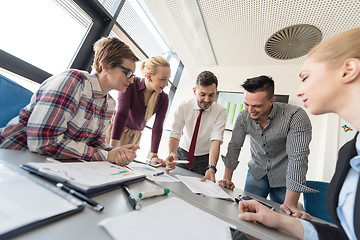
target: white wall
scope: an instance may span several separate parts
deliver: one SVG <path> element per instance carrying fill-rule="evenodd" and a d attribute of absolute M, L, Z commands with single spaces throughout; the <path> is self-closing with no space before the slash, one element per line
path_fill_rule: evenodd
<path fill-rule="evenodd" d="M 337 116 L 333 114 L 329 114 L 318 116 L 314 116 L 308 113 L 313 126 L 313 137 L 310 145 L 309 166 L 307 179 L 311 180 L 330 181 L 332 175 L 334 171 L 337 157 L 338 145 L 338 134 L 339 120 Z M 247 78 L 263 75 L 267 75 L 272 76 L 275 82 L 275 93 L 280 94 L 290 94 L 289 103 L 302 107 L 302 101 L 296 97 L 296 92 L 300 84 L 300 80 L 298 76 L 301 65 L 285 65 L 283 66 L 260 66 L 236 68 L 229 67 L 227 68 L 215 68 L 209 69 L 217 75 L 219 82 L 218 90 L 225 91 L 242 91 L 241 84 Z M 165 127 L 170 129 L 172 120 L 173 113 L 177 105 L 183 100 L 194 97 L 192 89 L 194 85 L 196 77 L 187 72 L 186 65 L 171 107 L 169 113 Z M 237 187 L 243 188 L 248 167 L 246 163 L 250 160 L 249 139 L 247 138 L 239 157 L 240 163 L 234 173 L 233 181 Z M 165 131 L 159 152 L 160 156 L 165 157 L 168 152 L 167 139 L 169 133 Z M 231 137 L 231 131 L 226 130 L 224 134 L 224 141 L 221 147 L 221 154 L 225 155 L 227 151 L 227 146 Z M 224 171 L 224 165 L 220 158 L 217 166 L 218 172 L 216 175 L 217 180 L 222 179 Z M 203 69 L 199 69 L 199 74 Z M 283 84 L 276 84 L 280 82 Z"/>

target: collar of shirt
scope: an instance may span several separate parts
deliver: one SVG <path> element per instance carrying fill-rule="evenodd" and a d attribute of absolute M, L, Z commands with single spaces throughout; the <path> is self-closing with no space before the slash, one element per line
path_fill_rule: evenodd
<path fill-rule="evenodd" d="M 197 99 L 195 98 L 193 102 L 193 105 L 195 110 L 199 110 L 200 108 L 197 103 Z M 210 111 L 213 105 L 212 103 L 209 108 L 205 109 L 204 112 L 206 112 Z"/>
<path fill-rule="evenodd" d="M 360 173 L 360 134 L 357 134 L 356 143 L 357 144 L 355 144 L 358 155 L 358 156 L 353 157 L 350 161 L 350 164 L 353 169 Z"/>
<path fill-rule="evenodd" d="M 270 113 L 268 117 L 266 118 L 272 120 L 275 116 L 276 114 L 279 109 L 279 107 L 277 103 L 273 103 L 271 112 Z"/>
<path fill-rule="evenodd" d="M 107 95 L 104 95 L 104 94 L 101 89 L 98 78 L 97 77 L 95 74 L 91 74 L 93 75 L 90 75 L 89 81 L 91 82 L 92 88 L 93 97 L 96 99 L 102 98 L 102 97 L 106 98 Z"/>
<path fill-rule="evenodd" d="M 278 105 L 277 103 L 273 103 L 271 112 L 270 113 L 267 118 L 267 120 L 271 120 L 276 116 L 277 112 L 277 111 L 281 110 Z M 258 121 L 251 118 L 250 119 L 250 120 L 256 123 L 258 123 Z"/>

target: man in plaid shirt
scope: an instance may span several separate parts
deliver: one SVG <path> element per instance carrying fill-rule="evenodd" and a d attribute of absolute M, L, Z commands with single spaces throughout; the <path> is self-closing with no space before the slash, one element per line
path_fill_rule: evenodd
<path fill-rule="evenodd" d="M 10 121 L 0 134 L 0 148 L 32 151 L 63 159 L 81 159 L 89 161 L 106 160 L 121 165 L 126 165 L 135 158 L 138 146 L 132 145 L 126 145 L 119 148 L 114 148 L 104 142 L 105 132 L 109 125 L 115 106 L 115 102 L 107 92 L 114 89 L 124 92 L 133 79 L 135 68 L 135 62 L 139 60 L 126 44 L 115 38 L 102 38 L 94 44 L 95 56 L 93 66 L 96 73 L 90 74 L 84 71 L 74 70 L 67 71 L 46 80 L 32 97 L 30 104 L 20 111 L 19 116 Z"/>

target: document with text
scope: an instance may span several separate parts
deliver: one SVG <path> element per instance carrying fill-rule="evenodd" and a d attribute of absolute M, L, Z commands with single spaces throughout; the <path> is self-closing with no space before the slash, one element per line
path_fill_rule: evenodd
<path fill-rule="evenodd" d="M 177 175 L 175 176 L 182 181 L 192 192 L 208 197 L 218 198 L 232 200 L 232 199 L 218 184 L 211 181 L 206 180 L 208 181 L 202 182 L 201 183 L 200 178 L 196 177 L 193 177 Z"/>

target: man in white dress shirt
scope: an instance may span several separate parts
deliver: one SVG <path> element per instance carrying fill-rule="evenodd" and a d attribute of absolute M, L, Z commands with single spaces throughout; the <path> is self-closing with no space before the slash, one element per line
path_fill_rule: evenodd
<path fill-rule="evenodd" d="M 218 104 L 214 102 L 217 91 L 218 81 L 215 75 L 211 72 L 207 71 L 203 71 L 198 75 L 195 86 L 193 89 L 195 98 L 182 102 L 176 110 L 174 114 L 174 120 L 172 125 L 172 129 L 169 140 L 169 155 L 166 159 L 167 169 L 170 170 L 174 169 L 176 165 L 183 168 L 191 170 L 204 176 L 203 181 L 207 179 L 215 182 L 216 167 L 220 151 L 220 146 L 223 140 L 223 135 L 226 122 L 226 109 Z M 192 141 L 197 120 L 201 113 L 200 124 L 198 130 L 196 142 L 194 152 L 193 162 L 189 164 L 178 164 L 172 161 L 179 159 L 184 160 L 189 159 L 188 155 L 191 151 L 190 146 Z"/>

